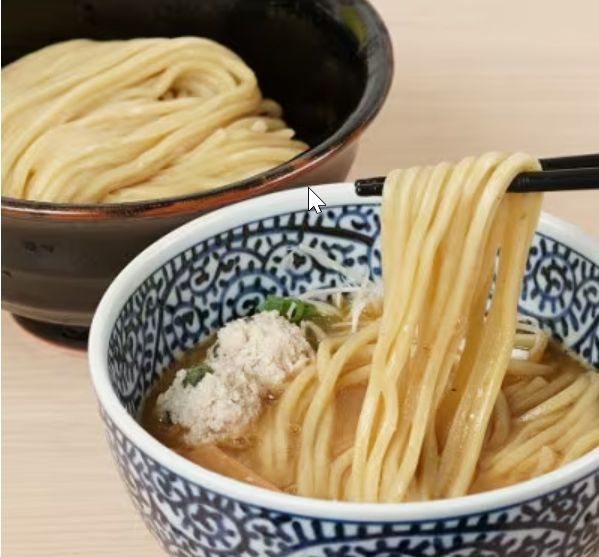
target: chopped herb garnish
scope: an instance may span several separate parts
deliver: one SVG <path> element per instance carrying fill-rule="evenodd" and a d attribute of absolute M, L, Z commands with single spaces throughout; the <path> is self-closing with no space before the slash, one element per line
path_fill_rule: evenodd
<path fill-rule="evenodd" d="M 189 385 L 195 386 L 204 378 L 206 374 L 213 374 L 214 372 L 212 367 L 205 363 L 201 363 L 188 368 L 185 376 L 183 380 L 183 386 L 185 387 Z"/>
<path fill-rule="evenodd" d="M 296 298 L 290 297 L 282 297 L 270 295 L 257 307 L 257 312 L 272 311 L 276 311 L 282 316 L 286 318 L 291 322 L 297 324 L 304 320 L 311 320 L 320 316 L 318 309 L 314 305 Z"/>

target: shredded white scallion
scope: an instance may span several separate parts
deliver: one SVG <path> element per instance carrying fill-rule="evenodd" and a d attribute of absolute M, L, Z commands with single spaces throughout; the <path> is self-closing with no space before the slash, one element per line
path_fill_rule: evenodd
<path fill-rule="evenodd" d="M 381 299 L 383 294 L 382 283 L 369 280 L 369 272 L 367 268 L 358 273 L 345 268 L 322 251 L 305 244 L 302 244 L 290 250 L 284 261 L 284 265 L 290 265 L 294 254 L 300 254 L 309 256 L 322 266 L 339 273 L 343 284 L 338 287 L 325 288 L 308 291 L 298 296 L 298 298 L 311 303 L 323 314 L 340 315 L 339 309 L 342 305 L 344 295 L 351 295 L 351 329 L 353 333 L 357 331 L 361 315 L 367 307 Z M 332 298 L 332 303 L 321 301 L 323 297 Z"/>
<path fill-rule="evenodd" d="M 337 262 L 328 256 L 322 251 L 305 244 L 301 244 L 296 247 L 291 249 L 287 257 L 290 258 L 295 254 L 310 255 L 317 263 L 326 268 L 336 271 L 351 284 L 360 284 L 363 278 L 363 273 L 354 273 L 353 270 L 347 269 Z M 366 275 L 368 275 L 368 271 L 365 269 Z"/>

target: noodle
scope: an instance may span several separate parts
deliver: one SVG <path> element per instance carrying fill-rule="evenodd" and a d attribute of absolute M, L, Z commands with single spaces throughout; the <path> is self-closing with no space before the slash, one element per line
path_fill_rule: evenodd
<path fill-rule="evenodd" d="M 255 175 L 289 160 L 305 150 L 307 145 L 293 139 L 294 132 L 282 121 L 280 106 L 262 97 L 254 74 L 238 56 L 223 46 L 207 39 L 184 37 L 173 39 L 158 38 L 98 42 L 87 40 L 74 40 L 50 46 L 26 56 L 3 69 L 2 110 L 2 194 L 10 197 L 50 202 L 81 203 L 115 203 L 184 195 L 208 190 Z"/>
<path fill-rule="evenodd" d="M 563 460 L 555 432 L 565 430 L 573 418 L 567 411 L 573 406 L 587 409 L 589 423 L 597 419 L 599 398 L 593 391 L 575 405 L 589 374 L 575 378 L 557 372 L 555 366 L 540 363 L 547 346 L 547 336 L 531 323 L 517 323 L 516 309 L 521 278 L 540 209 L 540 195 L 503 195 L 515 174 L 539 168 L 537 162 L 522 154 L 508 157 L 493 153 L 477 158 L 466 158 L 454 167 L 445 163 L 429 168 L 418 168 L 393 172 L 386 181 L 382 210 L 384 300 L 381 318 L 346 338 L 338 348 L 325 340 L 319 346 L 316 363 L 319 382 L 314 386 L 302 431 L 295 468 L 298 491 L 302 495 L 348 499 L 358 501 L 394 501 L 451 497 L 467 494 L 484 484 L 504 484 L 511 468 L 517 478 L 551 469 Z M 368 381 L 353 444 L 336 458 L 328 444 L 334 393 L 348 386 L 348 380 Z M 595 433 L 588 433 L 570 452 L 576 455 L 593 445 Z M 349 356 L 358 352 L 372 358 L 369 366 L 361 355 L 358 368 L 349 369 Z M 530 360 L 512 360 L 513 347 L 529 350 Z M 375 350 L 365 351 L 365 333 L 377 334 Z M 518 437 L 517 418 L 535 425 Z M 520 377 L 510 396 L 508 377 Z M 481 462 L 495 463 L 477 477 Z M 495 272 L 495 284 L 490 307 L 487 301 Z M 287 466 L 295 466 L 291 455 Z M 543 427 L 542 417 L 550 417 Z"/>
<path fill-rule="evenodd" d="M 478 158 L 468 157 L 457 164 L 395 171 L 386 180 L 381 211 L 382 237 L 383 303 L 374 300 L 356 314 L 352 305 L 337 303 L 342 319 L 329 327 L 302 325 L 305 331 L 312 331 L 317 340 L 316 357 L 290 380 L 283 392 L 251 428 L 253 444 L 243 452 L 244 462 L 258 475 L 282 489 L 305 496 L 356 501 L 388 502 L 450 498 L 501 487 L 551 471 L 599 446 L 599 376 L 549 342 L 547 334 L 533 321 L 516 315 L 521 281 L 540 210 L 540 194 L 504 194 L 515 175 L 538 168 L 538 163 L 527 156 L 490 153 Z"/>

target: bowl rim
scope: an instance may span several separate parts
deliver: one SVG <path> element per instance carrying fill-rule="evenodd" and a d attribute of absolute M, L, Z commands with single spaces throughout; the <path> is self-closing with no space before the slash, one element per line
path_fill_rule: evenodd
<path fill-rule="evenodd" d="M 1 208 L 2 216 L 18 218 L 37 217 L 48 217 L 52 220 L 63 220 L 108 219 L 118 217 L 141 218 L 194 213 L 214 206 L 221 195 L 233 202 L 235 193 L 252 191 L 258 193 L 266 188 L 270 191 L 283 186 L 312 170 L 355 142 L 361 134 L 372 122 L 382 108 L 390 90 L 394 74 L 394 59 L 391 37 L 383 19 L 369 0 L 352 0 L 361 11 L 362 16 L 368 20 L 376 31 L 376 39 L 365 57 L 366 65 L 366 83 L 362 94 L 354 108 L 341 124 L 325 139 L 292 159 L 254 176 L 207 191 L 179 196 L 133 202 L 98 204 L 73 204 L 33 201 L 1 196 Z"/>
<path fill-rule="evenodd" d="M 110 420 L 137 448 L 162 466 L 191 482 L 220 495 L 251 505 L 303 517 L 361 522 L 414 522 L 463 516 L 507 509 L 559 490 L 575 482 L 580 481 L 599 470 L 599 448 L 552 472 L 515 485 L 487 492 L 450 499 L 421 502 L 395 503 L 363 503 L 322 500 L 275 492 L 240 482 L 202 468 L 178 455 L 152 437 L 123 407 L 110 383 L 106 356 L 112 327 L 124 304 L 145 278 L 174 256 L 200 241 L 230 229 L 232 223 L 238 226 L 280 214 L 283 206 L 286 212 L 301 210 L 307 206 L 307 188 L 297 188 L 243 201 L 199 217 L 179 227 L 148 247 L 131 261 L 112 283 L 104 295 L 96 311 L 90 331 L 88 357 L 91 378 L 99 403 Z M 599 264 L 599 244 L 578 227 L 543 212 L 538 230 L 545 235 L 559 239 L 583 256 Z M 381 199 L 356 196 L 353 182 L 346 182 L 311 187 L 329 206 L 378 204 Z"/>

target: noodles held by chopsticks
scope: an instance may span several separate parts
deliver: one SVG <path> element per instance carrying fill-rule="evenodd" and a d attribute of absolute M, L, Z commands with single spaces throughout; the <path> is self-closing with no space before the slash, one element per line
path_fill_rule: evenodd
<path fill-rule="evenodd" d="M 350 334 L 330 334 L 319 343 L 315 364 L 306 367 L 292 381 L 274 407 L 268 409 L 253 433 L 261 442 L 254 447 L 253 467 L 275 484 L 304 496 L 357 501 L 385 502 L 449 498 L 509 485 L 557 468 L 599 445 L 599 378 L 566 355 L 549 354 L 547 335 L 529 321 L 518 321 L 517 304 L 528 251 L 540 212 L 540 194 L 504 194 L 515 174 L 538 169 L 538 163 L 528 156 L 491 153 L 478 158 L 468 157 L 457 163 L 395 171 L 386 180 L 381 214 L 384 299 L 381 312 L 361 321 L 358 331 Z M 526 359 L 513 359 L 513 351 L 526 352 Z"/>

